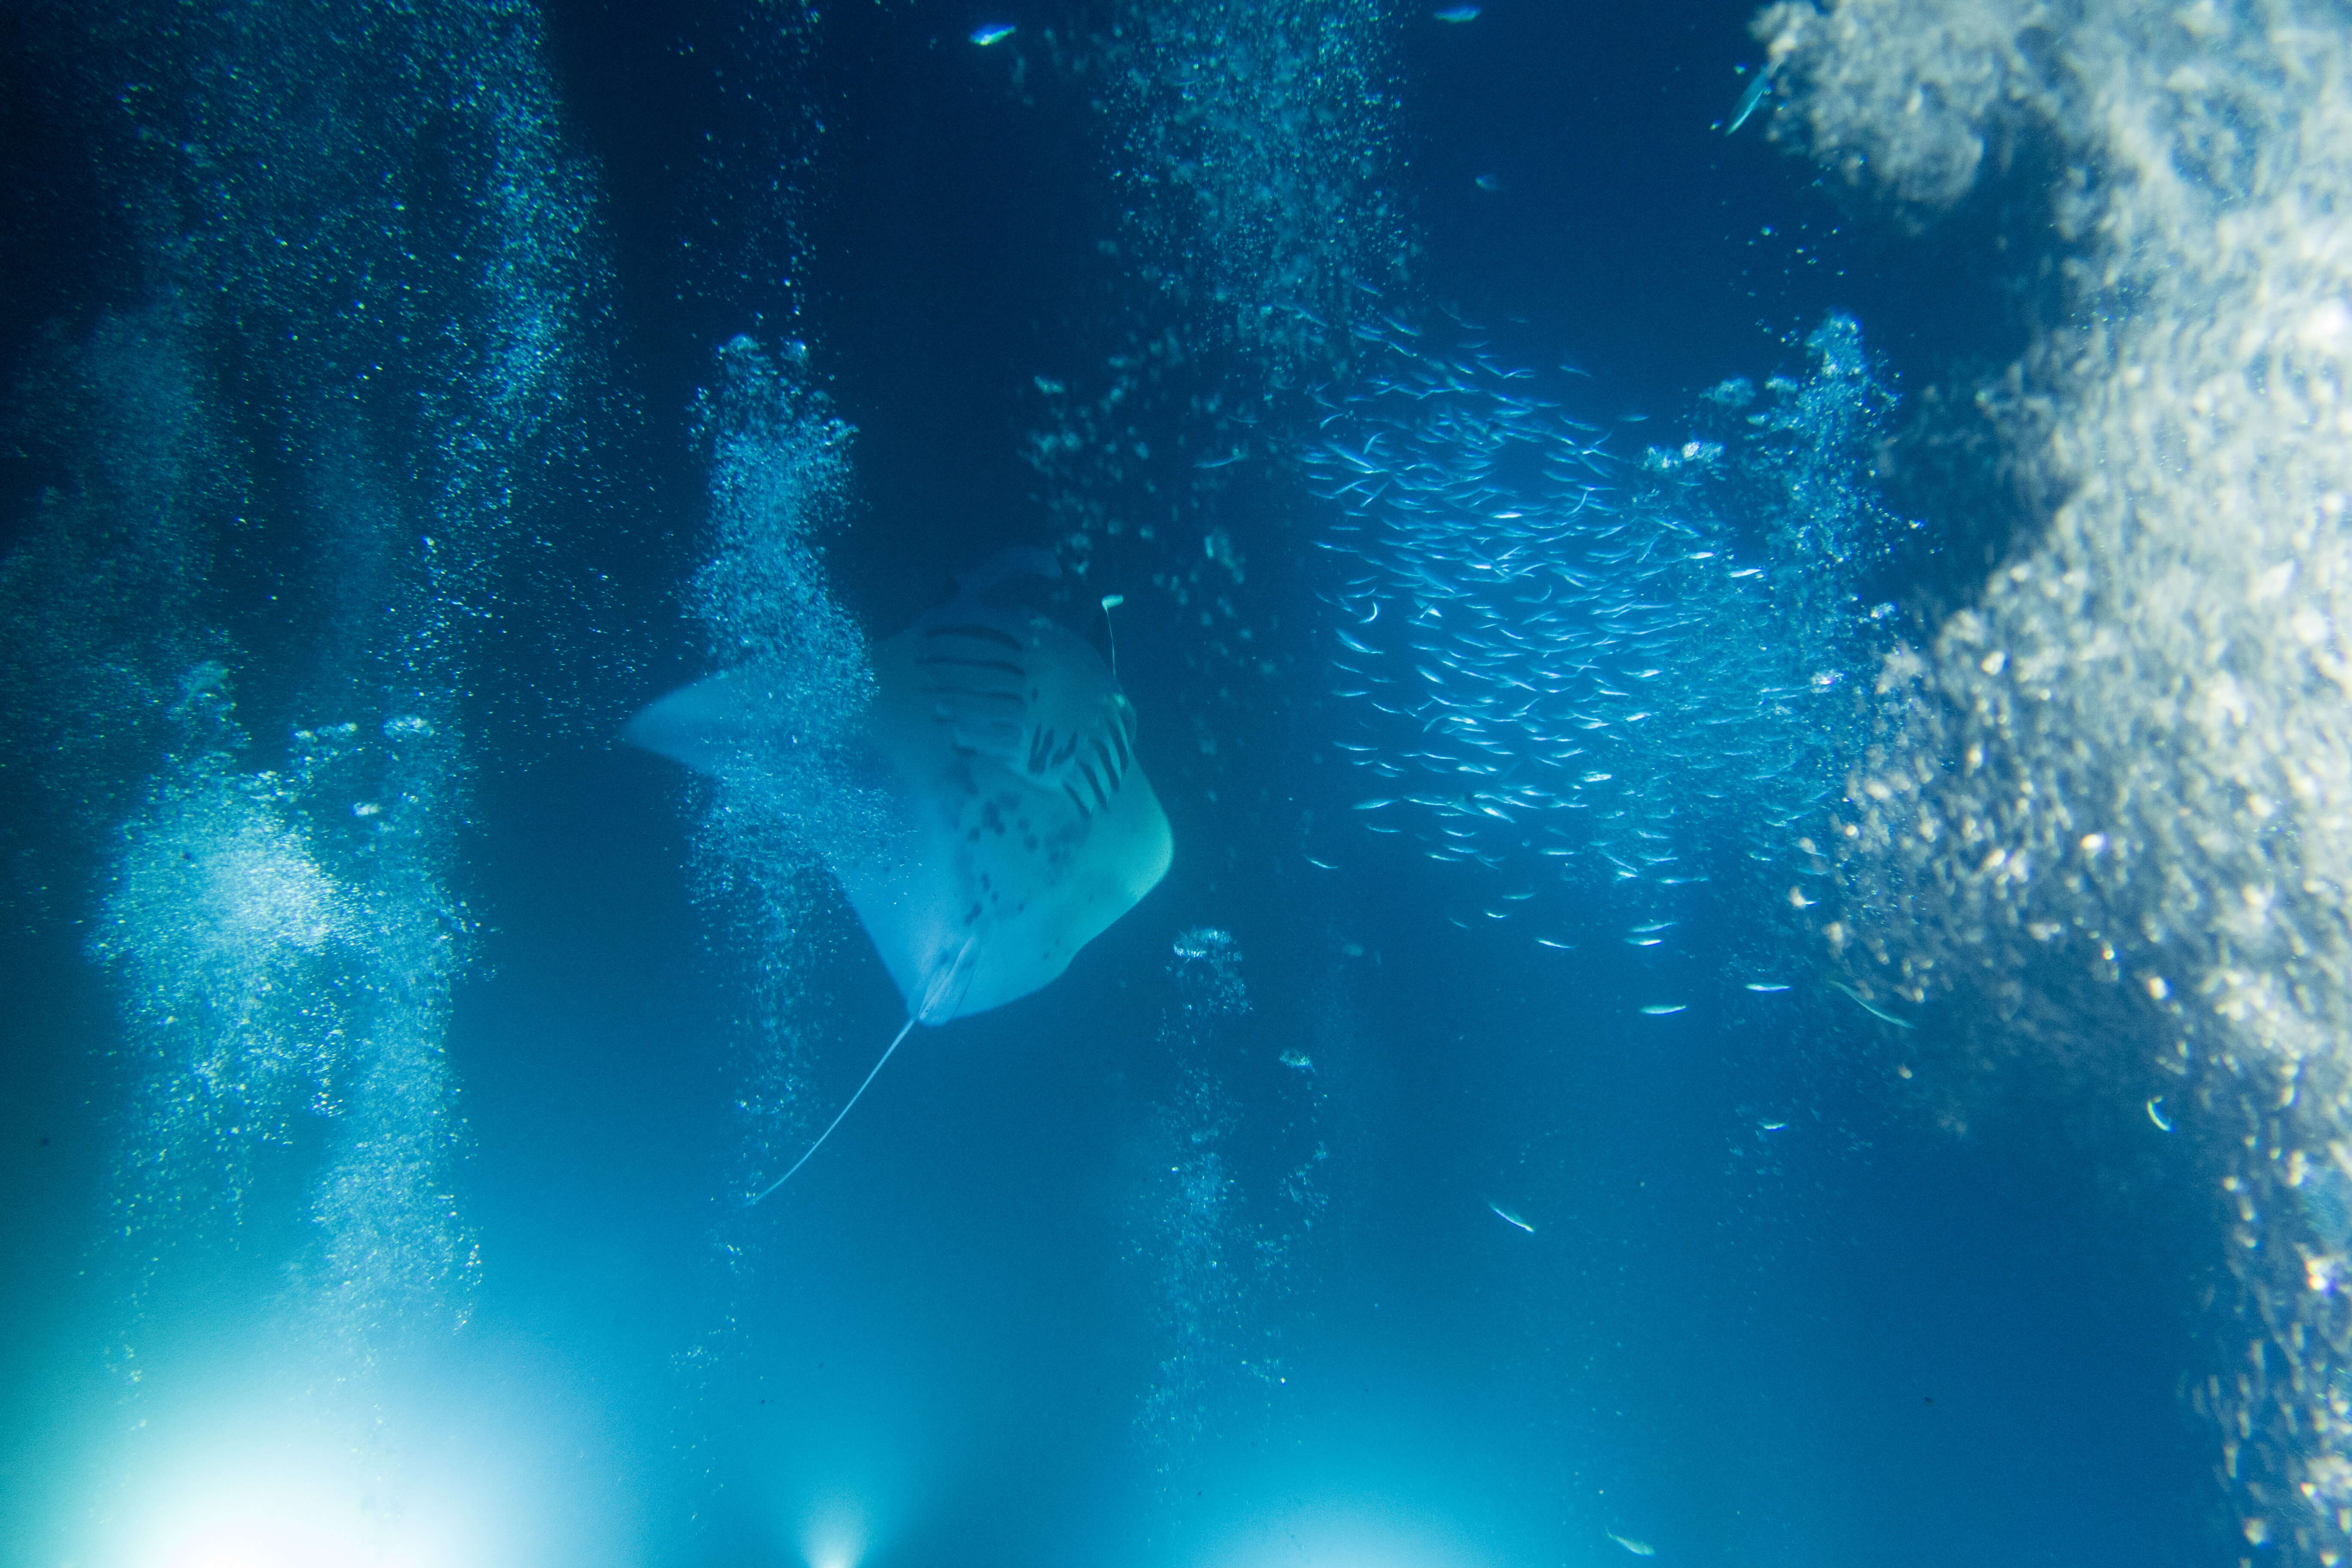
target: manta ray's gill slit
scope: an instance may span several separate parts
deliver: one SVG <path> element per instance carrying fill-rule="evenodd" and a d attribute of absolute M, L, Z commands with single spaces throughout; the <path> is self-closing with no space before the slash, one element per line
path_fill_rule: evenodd
<path fill-rule="evenodd" d="M 1026 765 L 1026 771 L 1034 775 L 1049 770 L 1055 734 L 1052 729 L 1041 726 L 1033 740 Z"/>
<path fill-rule="evenodd" d="M 924 666 L 955 666 L 972 668 L 1005 671 L 1018 679 L 1025 679 L 1025 672 L 1021 666 L 1007 660 L 977 658 L 954 655 L 935 654 L 919 658 L 918 664 Z"/>
<path fill-rule="evenodd" d="M 1062 787 L 1075 808 L 1080 813 L 1081 816 L 1090 821 L 1094 814 L 1072 785 L 1066 782 Z"/>
<path fill-rule="evenodd" d="M 1026 652 L 1024 645 L 1017 637 L 999 629 L 982 625 L 959 624 L 929 627 L 924 635 L 933 638 L 950 636 L 965 636 L 995 643 L 1018 652 Z"/>
<path fill-rule="evenodd" d="M 1026 705 L 1024 700 L 1019 693 L 999 690 L 977 690 L 967 688 L 935 685 L 921 688 L 924 694 L 933 696 L 949 696 L 1011 702 L 1017 706 Z"/>
<path fill-rule="evenodd" d="M 1095 794 L 1097 810 L 1108 805 L 1108 795 L 1089 763 L 1083 761 L 1077 763 L 1078 772 Z"/>
<path fill-rule="evenodd" d="M 1099 734 L 1092 738 L 1092 745 L 1103 769 L 1104 776 L 1108 779 L 1112 789 L 1116 790 L 1123 778 L 1124 762 L 1115 755 L 1112 749 Z"/>

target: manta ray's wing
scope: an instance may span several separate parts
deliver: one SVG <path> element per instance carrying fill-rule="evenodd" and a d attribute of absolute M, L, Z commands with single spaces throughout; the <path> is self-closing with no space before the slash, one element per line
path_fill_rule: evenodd
<path fill-rule="evenodd" d="M 1135 710 L 1091 647 L 1034 611 L 997 608 L 970 591 L 874 648 L 875 697 L 864 734 L 892 805 L 896 830 L 823 832 L 824 811 L 804 801 L 794 814 L 821 835 L 819 846 L 916 1018 L 931 1026 L 1003 1005 L 1056 979 L 1077 952 L 1155 887 L 1171 861 L 1168 820 L 1134 756 Z M 633 719 L 623 738 L 712 775 L 809 788 L 793 671 L 751 663 L 668 693 Z"/>

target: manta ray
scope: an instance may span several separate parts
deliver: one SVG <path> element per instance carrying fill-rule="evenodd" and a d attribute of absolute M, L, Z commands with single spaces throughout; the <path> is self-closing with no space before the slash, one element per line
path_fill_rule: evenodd
<path fill-rule="evenodd" d="M 881 836 L 846 837 L 824 856 L 906 1003 L 908 1021 L 823 1134 L 754 1204 L 788 1180 L 828 1138 L 917 1023 L 933 1026 L 1013 1002 L 1058 978 L 1078 950 L 1139 901 L 1166 874 L 1173 851 L 1169 822 L 1136 758 L 1137 715 L 1118 680 L 1087 641 L 1032 608 L 1006 602 L 1005 587 L 1024 575 L 1059 576 L 1059 566 L 1041 551 L 1011 552 L 960 580 L 955 596 L 872 649 L 875 695 L 856 745 L 889 806 L 890 826 Z M 623 739 L 712 776 L 778 774 L 793 734 L 793 672 L 753 662 L 683 687 L 650 704 L 624 729 Z"/>

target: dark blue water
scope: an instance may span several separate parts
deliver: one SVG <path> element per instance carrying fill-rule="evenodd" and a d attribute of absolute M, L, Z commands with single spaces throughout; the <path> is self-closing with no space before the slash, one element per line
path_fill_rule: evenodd
<path fill-rule="evenodd" d="M 5 1060 L 0 1108 L 0 1560 L 28 1563 L 1589 1564 L 2158 1564 L 2225 1561 L 2217 1439 L 2181 1392 L 2212 1368 L 2220 1234 L 2200 1171 L 2149 1153 L 2138 1100 L 2085 1103 L 2029 1063 L 1987 1087 L 1931 1008 L 1904 1029 L 1829 989 L 1819 933 L 1790 903 L 1854 761 L 1867 713 L 1754 697 L 1803 637 L 1865 665 L 1965 593 L 2003 528 L 1802 429 L 1766 438 L 1701 395 L 1729 378 L 1817 375 L 1803 340 L 1835 311 L 1859 321 L 1891 440 L 1923 390 L 2014 359 L 2036 321 L 2032 202 L 1989 194 L 1923 235 L 1727 115 L 1758 55 L 1744 6 L 1496 4 L 1467 22 L 1380 6 L 1201 9 L 1200 59 L 1265 120 L 1212 123 L 1198 202 L 1143 182 L 1183 94 L 1121 95 L 1150 5 L 553 6 L 479 16 L 324 6 L 309 21 L 36 10 L 10 23 L 0 350 L 7 357 Z M 845 480 L 811 503 L 824 594 L 877 640 L 941 598 L 954 570 L 1010 542 L 1055 548 L 1070 574 L 1056 613 L 1100 643 L 1102 593 L 1177 852 L 1168 878 L 1035 994 L 912 1039 L 819 1157 L 772 1200 L 744 1207 L 855 1087 L 906 1013 L 851 912 L 806 849 L 724 841 L 711 788 L 613 738 L 637 707 L 726 660 L 731 614 L 789 623 L 798 602 L 699 597 L 730 431 L 717 354 L 738 333 L 763 346 L 803 411 L 853 426 Z M 1612 436 L 1605 512 L 1837 591 L 1720 600 L 1603 566 L 1592 615 L 1638 605 L 1670 723 L 1780 724 L 1809 775 L 1711 784 L 1703 731 L 1576 763 L 1512 763 L 1524 801 L 1382 836 L 1356 810 L 1427 727 L 1347 697 L 1348 507 L 1309 483 L 1318 432 L 1386 372 L 1341 307 L 1454 335 Z M 1139 430 L 1035 461 L 1035 439 L 1118 387 Z M 1858 495 L 1888 531 L 1833 560 L 1790 542 Z M 1712 429 L 1729 455 L 1675 489 L 1641 464 Z M 1646 825 L 1691 878 L 1595 858 Z M 1251 285 L 1317 329 L 1228 326 Z M 1384 101 L 1329 96 L 1351 60 Z M 798 474 L 776 442 L 740 472 Z"/>

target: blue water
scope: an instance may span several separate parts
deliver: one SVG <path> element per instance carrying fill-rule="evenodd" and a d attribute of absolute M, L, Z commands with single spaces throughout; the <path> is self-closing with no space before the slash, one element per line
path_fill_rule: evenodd
<path fill-rule="evenodd" d="M 2040 163 L 1922 228 L 1730 112 L 1761 58 L 1743 6 L 1168 5 L 377 7 L 330 0 L 298 15 L 33 7 L 7 24 L 0 341 L 10 388 L 0 584 L 1 1016 L 0 1563 L 35 1564 L 1413 1565 L 2221 1564 L 2254 1549 L 2195 1385 L 2243 1354 L 2214 1170 L 2144 1114 L 2152 1053 L 2053 981 L 2063 1050 L 1984 1065 L 2004 1026 L 1974 995 L 1843 994 L 1823 914 L 1906 929 L 1830 850 L 1849 774 L 1889 732 L 1880 661 L 1932 640 L 2038 506 L 1964 443 L 1948 486 L 1896 443 L 1914 410 L 2026 354 L 2051 305 Z M 747 1207 L 856 1087 L 906 1012 L 823 863 L 823 808 L 779 826 L 614 735 L 645 702 L 753 651 L 795 661 L 821 726 L 861 656 L 1007 543 L 1058 554 L 1061 617 L 1105 649 L 1101 594 L 1177 853 L 1167 879 L 1035 994 L 912 1038 L 823 1152 L 771 1200 Z M 1524 396 L 1542 428 L 1472 473 L 1455 420 L 1500 418 Z"/>

